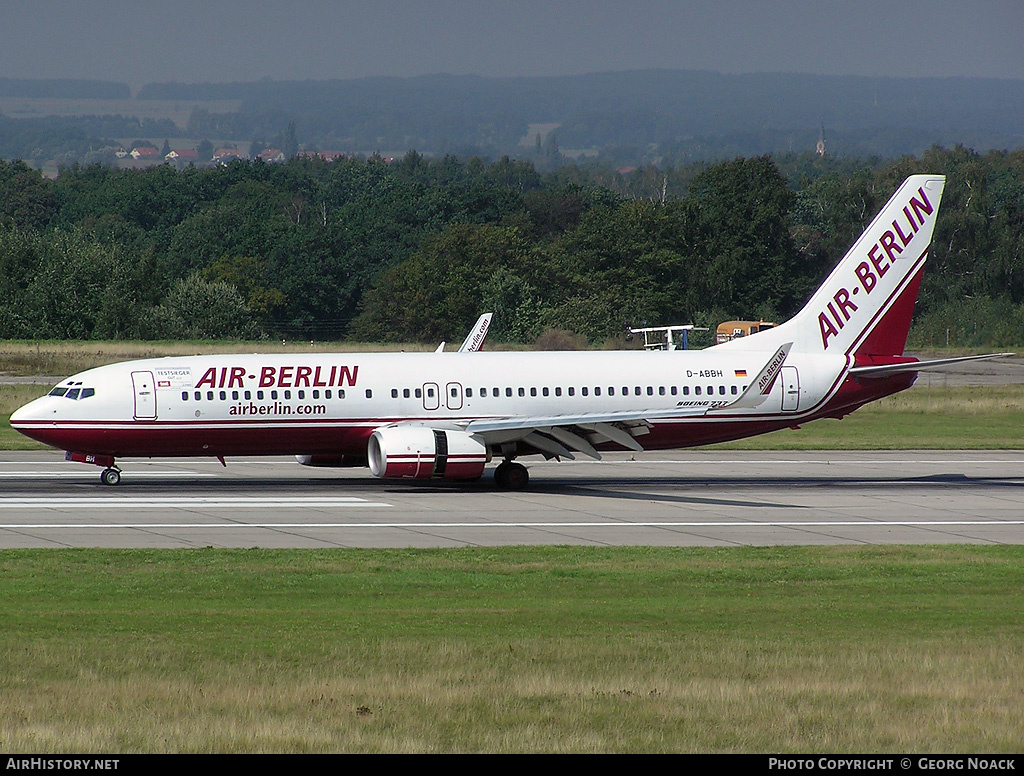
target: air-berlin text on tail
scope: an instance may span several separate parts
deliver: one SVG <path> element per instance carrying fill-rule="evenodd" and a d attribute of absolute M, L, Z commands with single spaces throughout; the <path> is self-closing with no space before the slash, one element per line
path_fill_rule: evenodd
<path fill-rule="evenodd" d="M 210 367 L 195 385 L 197 389 L 202 387 L 215 388 L 294 388 L 339 387 L 356 385 L 359 366 L 333 365 L 329 366 L 262 366 L 258 371 L 239 366 L 225 367 Z"/>
<path fill-rule="evenodd" d="M 852 298 L 861 293 L 870 294 L 896 261 L 911 244 L 915 236 L 924 224 L 926 218 L 933 215 L 934 209 L 922 186 L 902 209 L 900 216 L 896 218 L 866 253 L 866 259 L 854 266 L 855 279 L 837 290 L 818 316 L 823 348 L 828 349 L 830 337 L 837 336 L 859 308 Z M 922 245 L 918 257 L 928 246 Z"/>

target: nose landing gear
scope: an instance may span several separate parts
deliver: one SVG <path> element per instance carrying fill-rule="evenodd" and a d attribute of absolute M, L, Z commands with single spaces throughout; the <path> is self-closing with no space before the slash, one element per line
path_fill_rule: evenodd
<path fill-rule="evenodd" d="M 68 450 L 65 454 L 65 460 L 81 463 L 85 463 L 105 467 L 100 476 L 100 480 L 104 485 L 115 486 L 119 484 L 121 479 L 121 470 L 116 466 L 114 457 L 110 455 L 99 454 L 83 453 Z"/>

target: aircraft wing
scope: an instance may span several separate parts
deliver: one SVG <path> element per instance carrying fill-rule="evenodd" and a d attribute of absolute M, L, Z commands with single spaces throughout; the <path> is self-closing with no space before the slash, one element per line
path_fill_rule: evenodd
<path fill-rule="evenodd" d="M 1016 355 L 1013 353 L 990 354 L 922 361 L 914 361 L 884 365 L 872 365 L 850 368 L 848 374 L 854 377 L 882 378 L 901 373 L 913 372 L 976 360 L 985 360 Z"/>
<path fill-rule="evenodd" d="M 785 343 L 776 351 L 744 392 L 732 402 L 717 402 L 710 405 L 692 406 L 678 406 L 672 409 L 654 408 L 598 413 L 581 413 L 576 415 L 516 416 L 460 421 L 456 424 L 469 433 L 482 437 L 487 444 L 522 441 L 535 447 L 543 453 L 574 459 L 573 449 L 595 459 L 601 459 L 593 444 L 611 441 L 633 450 L 642 451 L 642 446 L 634 437 L 646 433 L 653 419 L 668 419 L 703 416 L 711 412 L 734 408 L 753 408 L 761 404 L 771 391 L 793 343 Z"/>

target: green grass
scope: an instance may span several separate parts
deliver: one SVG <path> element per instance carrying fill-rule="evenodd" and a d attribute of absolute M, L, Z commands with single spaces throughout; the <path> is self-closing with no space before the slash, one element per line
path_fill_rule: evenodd
<path fill-rule="evenodd" d="M 212 751 L 517 752 L 1018 752 L 1024 727 L 1024 639 L 1019 614 L 1024 608 L 1024 546 L 861 548 L 512 548 L 488 550 L 188 551 L 4 551 L 0 557 L 0 747 L 9 752 Z"/>
<path fill-rule="evenodd" d="M 949 387 L 915 388 L 865 406 L 841 420 L 823 419 L 791 429 L 720 445 L 721 449 L 751 450 L 920 449 L 1024 449 L 1024 385 L 1000 385 L 988 387 Z"/>

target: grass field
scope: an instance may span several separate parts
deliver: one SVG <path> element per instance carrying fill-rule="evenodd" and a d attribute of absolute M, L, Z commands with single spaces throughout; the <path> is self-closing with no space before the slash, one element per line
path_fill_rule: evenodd
<path fill-rule="evenodd" d="M 0 554 L 0 747 L 10 752 L 688 752 L 1019 752 L 1024 741 L 1024 631 L 1024 547 L 676 549 L 666 548 L 528 548 L 435 550 L 241 551 L 7 551 Z"/>

